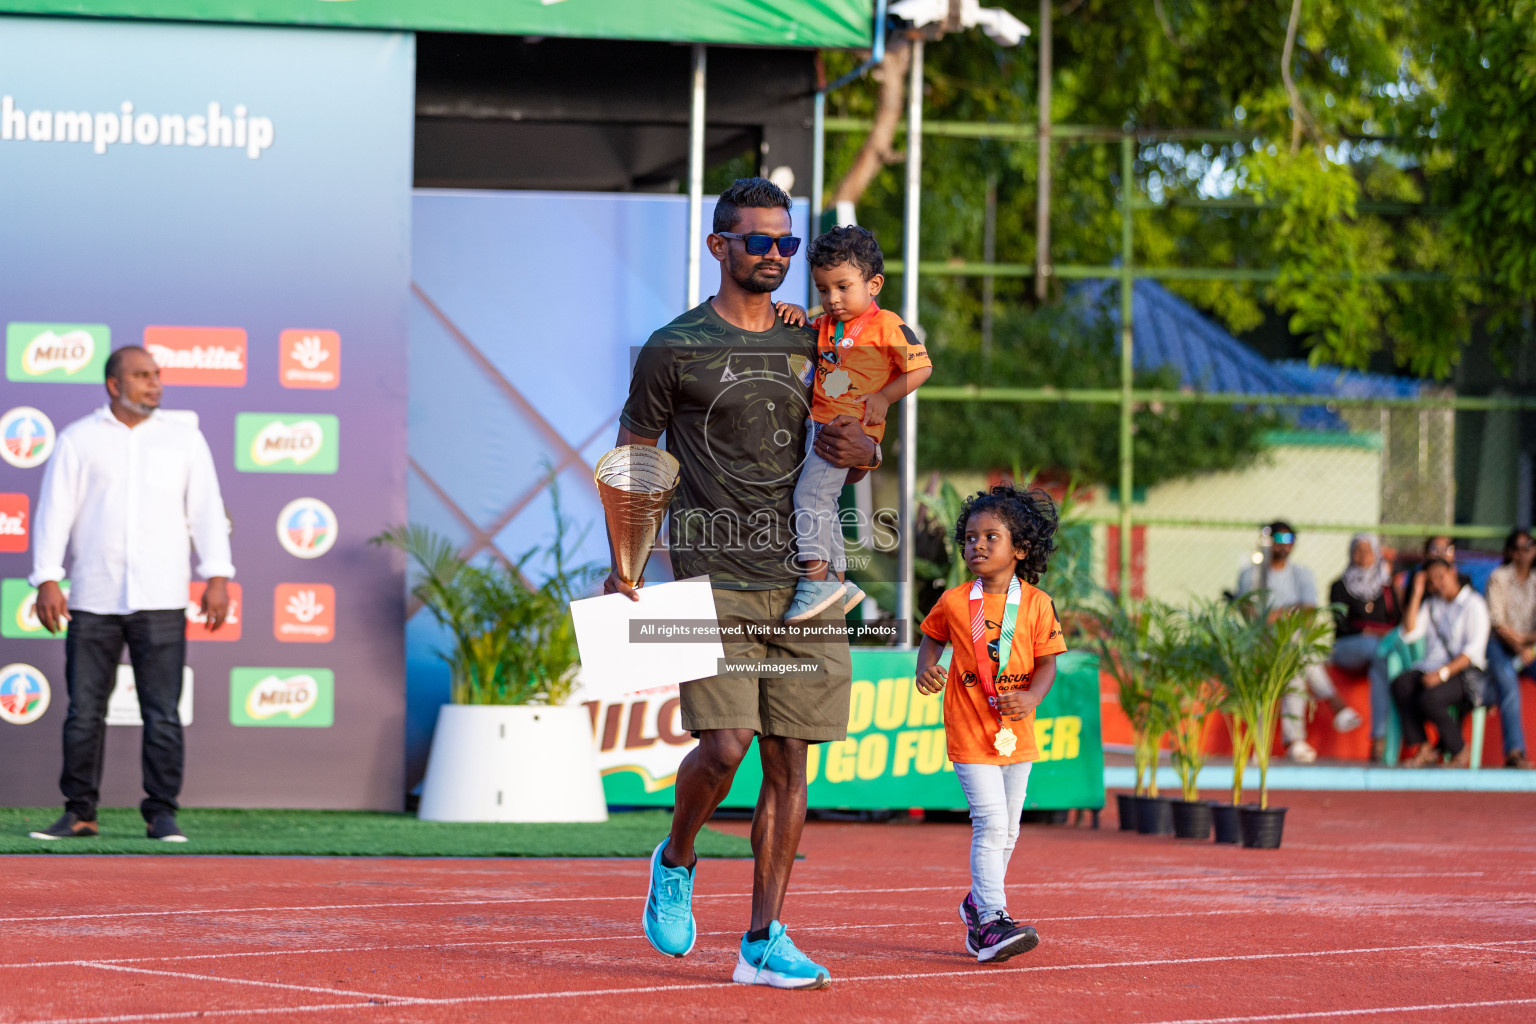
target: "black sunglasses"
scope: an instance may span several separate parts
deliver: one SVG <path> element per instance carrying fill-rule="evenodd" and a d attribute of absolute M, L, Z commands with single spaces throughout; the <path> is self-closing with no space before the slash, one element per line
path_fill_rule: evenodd
<path fill-rule="evenodd" d="M 750 255 L 765 256 L 776 243 L 779 255 L 783 257 L 791 257 L 797 252 L 801 242 L 801 238 L 790 235 L 777 237 L 759 233 L 743 234 L 732 232 L 716 232 L 720 237 L 743 240 L 745 251 Z"/>

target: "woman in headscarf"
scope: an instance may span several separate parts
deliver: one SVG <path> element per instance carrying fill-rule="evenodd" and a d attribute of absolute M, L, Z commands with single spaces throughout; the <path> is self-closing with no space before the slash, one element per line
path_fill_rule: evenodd
<path fill-rule="evenodd" d="M 1371 760 L 1378 763 L 1384 758 L 1386 732 L 1390 711 L 1390 696 L 1386 660 L 1377 653 L 1382 637 L 1397 625 L 1401 616 L 1399 603 L 1392 582 L 1392 566 L 1389 558 L 1383 556 L 1376 538 L 1364 533 L 1353 536 L 1350 545 L 1351 563 L 1330 589 L 1330 603 L 1335 606 L 1336 642 L 1330 661 L 1347 672 L 1367 672 L 1370 682 L 1371 724 Z"/>

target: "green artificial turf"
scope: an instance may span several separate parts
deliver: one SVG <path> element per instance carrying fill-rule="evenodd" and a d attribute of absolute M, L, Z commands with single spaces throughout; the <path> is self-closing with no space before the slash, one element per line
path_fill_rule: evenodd
<path fill-rule="evenodd" d="M 359 811 L 183 809 L 177 819 L 190 842 L 169 843 L 145 839 L 143 821 L 136 809 L 101 809 L 99 838 L 43 841 L 30 838 L 27 832 L 49 826 L 61 812 L 56 808 L 0 808 L 0 854 L 77 853 L 183 855 L 201 854 L 321 856 L 560 857 L 647 857 L 670 828 L 669 811 L 638 811 L 612 814 L 606 823 L 574 824 L 508 824 L 427 822 L 406 814 Z M 707 828 L 697 838 L 697 853 L 703 857 L 751 857 L 749 840 Z"/>

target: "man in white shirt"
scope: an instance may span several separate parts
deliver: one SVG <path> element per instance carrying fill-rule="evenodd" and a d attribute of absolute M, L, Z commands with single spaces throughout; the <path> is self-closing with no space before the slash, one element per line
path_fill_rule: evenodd
<path fill-rule="evenodd" d="M 64 816 L 46 830 L 30 833 L 37 839 L 95 836 L 107 705 L 125 642 L 132 663 L 143 724 L 143 780 L 147 796 L 140 806 L 150 839 L 186 841 L 175 820 L 183 774 L 184 744 L 178 708 L 183 676 L 190 545 L 195 545 L 206 585 L 201 607 L 211 631 L 220 628 L 229 610 L 227 580 L 233 575 L 227 521 L 210 450 L 197 427 L 157 412 L 162 393 L 158 367 L 147 351 L 135 346 L 114 350 L 105 365 L 109 404 L 62 430 L 44 476 L 34 519 L 34 570 L 28 582 L 39 589 L 35 608 L 42 626 L 55 633 L 67 621 L 66 672 L 69 706 L 63 730 L 64 762 L 60 783 L 66 804 Z M 61 590 L 66 546 L 72 551 L 69 596 Z"/>
<path fill-rule="evenodd" d="M 1427 639 L 1424 658 L 1392 682 L 1392 696 L 1399 712 L 1404 746 L 1417 746 L 1419 751 L 1405 762 L 1405 767 L 1420 768 L 1440 763 L 1442 752 L 1451 756 L 1450 767 L 1468 767 L 1471 760 L 1458 722 L 1450 716 L 1451 710 L 1479 706 L 1483 697 L 1482 670 L 1486 668 L 1486 655 L 1490 633 L 1489 609 L 1483 597 L 1459 579 L 1455 566 L 1440 558 L 1429 559 L 1414 579 L 1404 615 L 1403 639 L 1410 643 L 1422 638 Z M 1424 722 L 1434 722 L 1439 736 L 1438 746 L 1428 744 Z"/>
<path fill-rule="evenodd" d="M 1286 521 L 1276 521 L 1267 527 L 1271 542 L 1269 566 L 1249 565 L 1239 575 L 1238 594 L 1266 590 L 1265 607 L 1268 621 L 1272 624 L 1286 611 L 1292 608 L 1316 609 L 1318 602 L 1315 578 L 1309 569 L 1290 560 L 1296 540 L 1294 529 Z M 1332 707 L 1334 728 L 1341 733 L 1351 731 L 1363 723 L 1362 717 L 1339 698 L 1331 678 L 1323 666 L 1313 665 L 1289 683 L 1282 700 L 1281 732 L 1289 758 L 1299 763 L 1313 763 L 1317 758 L 1317 750 L 1306 740 L 1308 692 Z"/>

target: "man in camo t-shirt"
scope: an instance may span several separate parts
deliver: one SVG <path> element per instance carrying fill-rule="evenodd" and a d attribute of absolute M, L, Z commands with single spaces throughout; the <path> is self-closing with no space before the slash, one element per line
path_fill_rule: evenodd
<path fill-rule="evenodd" d="M 817 674 L 758 672 L 697 680 L 681 686 L 682 725 L 700 739 L 678 770 L 672 832 L 654 851 L 643 923 L 647 938 L 660 953 L 680 957 L 691 950 L 697 932 L 691 910 L 695 836 L 723 800 L 755 736 L 759 743 L 763 781 L 754 821 L 756 858 L 751 925 L 742 940 L 735 981 L 787 988 L 816 988 L 830 983 L 830 973 L 801 954 L 778 921 L 805 817 L 807 745 L 846 737 L 851 671 L 847 641 L 805 643 L 768 634 L 780 628 L 798 579 L 792 523 L 794 486 L 805 451 L 805 425 L 817 343 L 813 331 L 784 324 L 775 317 L 770 293 L 781 284 L 799 241 L 791 235 L 790 198 L 771 182 L 754 178 L 737 180 L 719 199 L 708 245 L 722 266 L 719 293 L 653 334 L 636 358 L 628 401 L 620 418 L 619 444 L 656 444 L 661 435 L 681 466 L 681 479 L 670 511 L 668 548 L 676 578 L 709 575 L 720 625 L 744 629 L 744 638 L 723 640 L 727 660 L 766 662 L 819 661 Z M 877 466 L 881 453 L 856 420 L 845 416 L 822 429 L 815 448 L 828 462 L 851 469 Z M 628 592 L 615 570 L 605 583 L 605 592 Z M 842 623 L 841 605 L 824 613 L 829 622 Z"/>

